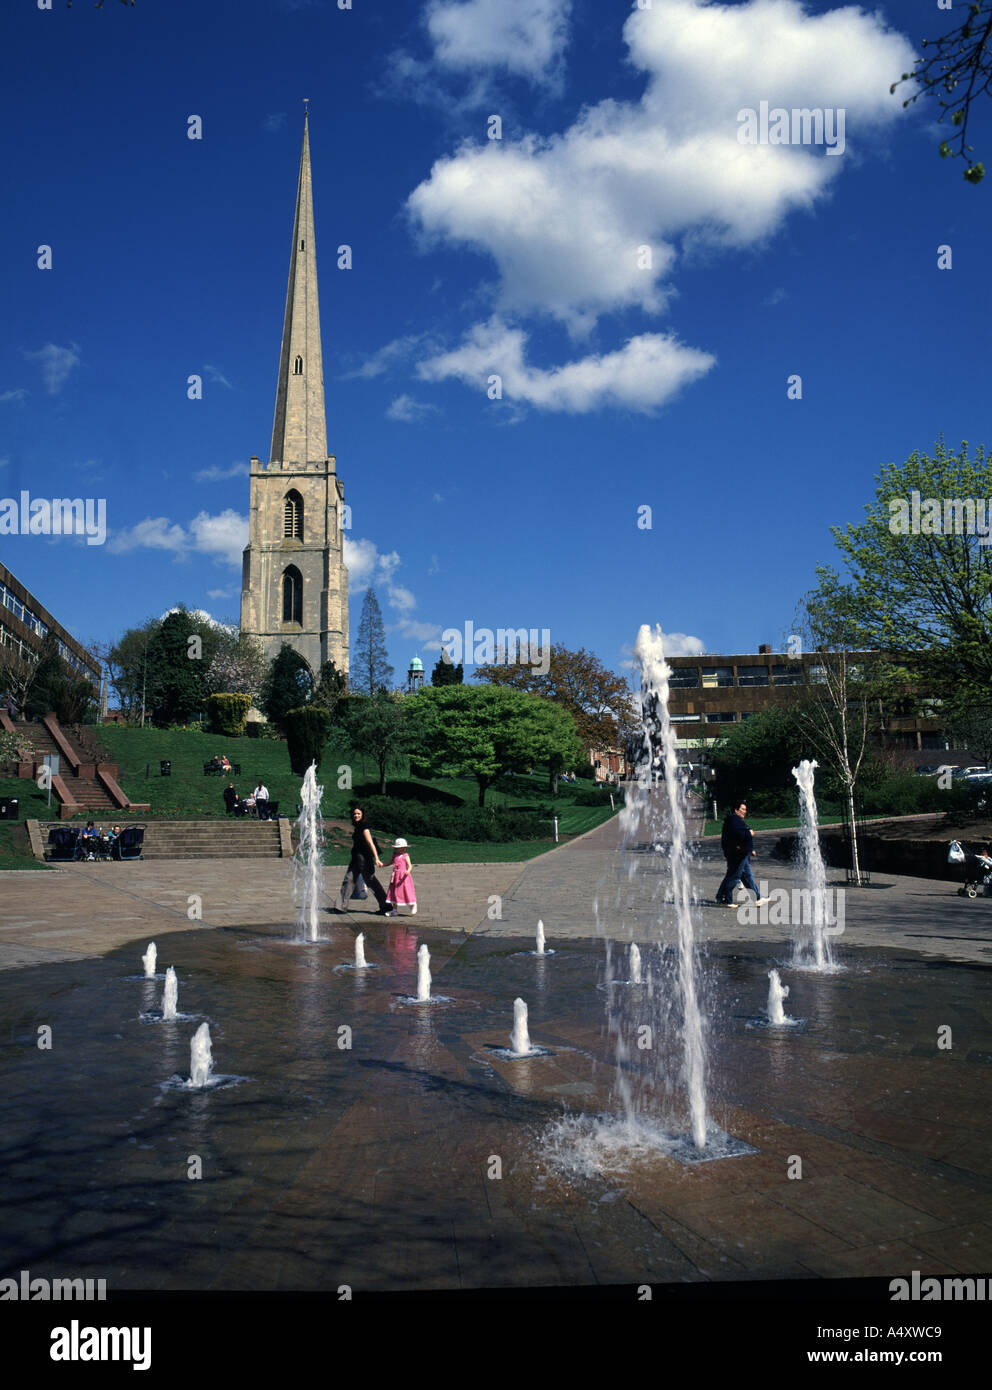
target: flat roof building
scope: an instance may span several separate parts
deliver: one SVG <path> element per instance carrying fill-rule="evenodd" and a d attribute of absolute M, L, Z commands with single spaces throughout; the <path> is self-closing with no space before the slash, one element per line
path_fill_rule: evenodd
<path fill-rule="evenodd" d="M 69 633 L 40 601 L 4 566 L 0 563 L 0 644 L 32 659 L 37 659 L 44 637 L 50 633 L 56 638 L 59 655 L 71 669 L 90 680 L 99 692 L 101 684 L 101 666 L 99 660 Z"/>

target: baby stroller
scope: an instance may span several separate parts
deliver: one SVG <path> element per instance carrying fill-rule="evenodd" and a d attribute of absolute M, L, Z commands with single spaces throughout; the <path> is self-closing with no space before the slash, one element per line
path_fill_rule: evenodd
<path fill-rule="evenodd" d="M 992 858 L 985 852 L 975 852 L 967 850 L 957 841 L 951 841 L 948 853 L 948 863 L 957 867 L 964 876 L 964 885 L 957 890 L 959 896 L 967 897 L 973 899 L 981 895 L 992 896 Z"/>

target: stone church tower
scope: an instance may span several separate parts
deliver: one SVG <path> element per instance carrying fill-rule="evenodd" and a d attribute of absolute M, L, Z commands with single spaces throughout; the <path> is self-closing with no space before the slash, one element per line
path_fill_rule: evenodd
<path fill-rule="evenodd" d="M 273 658 L 286 641 L 306 659 L 315 677 L 324 661 L 332 659 L 343 673 L 348 671 L 348 607 L 347 574 L 343 557 L 343 485 L 336 475 L 336 460 L 327 451 L 308 126 L 305 118 L 272 439 L 269 464 L 250 458 L 250 539 L 243 556 L 241 630 L 258 638 L 267 658 Z"/>

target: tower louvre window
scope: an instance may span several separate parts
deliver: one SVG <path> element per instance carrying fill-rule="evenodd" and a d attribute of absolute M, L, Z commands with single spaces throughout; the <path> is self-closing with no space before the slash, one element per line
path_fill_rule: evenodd
<path fill-rule="evenodd" d="M 299 492 L 294 489 L 287 493 L 284 502 L 284 538 L 303 540 L 303 500 Z"/>
<path fill-rule="evenodd" d="M 293 372 L 294 375 L 303 375 L 303 360 L 302 356 L 298 355 L 295 358 Z"/>
<path fill-rule="evenodd" d="M 301 239 L 299 244 L 299 248 L 301 251 L 305 250 L 305 240 Z"/>
<path fill-rule="evenodd" d="M 293 622 L 302 625 L 302 594 L 303 584 L 301 572 L 294 566 L 289 566 L 284 572 L 282 581 L 283 595 L 283 623 Z"/>

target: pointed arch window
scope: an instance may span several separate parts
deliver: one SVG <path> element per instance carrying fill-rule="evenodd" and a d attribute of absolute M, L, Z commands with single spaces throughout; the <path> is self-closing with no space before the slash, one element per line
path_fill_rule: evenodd
<path fill-rule="evenodd" d="M 284 572 L 282 580 L 283 598 L 283 622 L 302 624 L 302 596 L 303 584 L 301 572 L 294 566 L 288 566 Z"/>
<path fill-rule="evenodd" d="M 299 244 L 299 248 L 301 251 L 305 250 L 305 240 L 301 239 Z"/>
<path fill-rule="evenodd" d="M 298 355 L 295 358 L 293 372 L 294 375 L 303 375 L 303 360 L 302 356 Z"/>
<path fill-rule="evenodd" d="M 284 538 L 303 539 L 303 500 L 299 492 L 293 489 L 286 494 L 284 501 Z"/>

